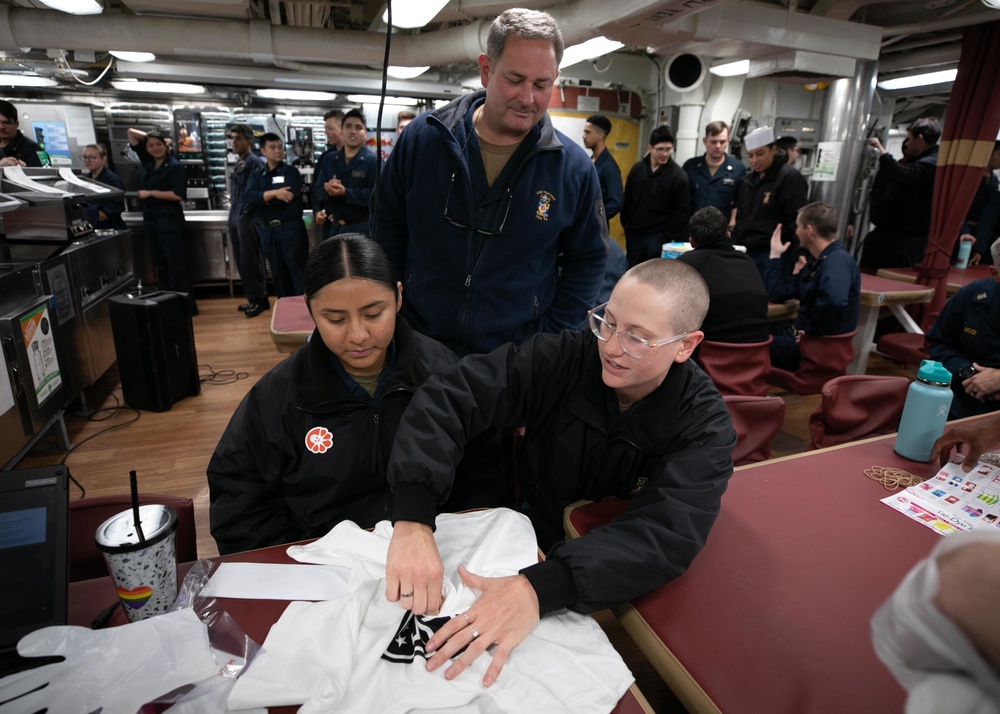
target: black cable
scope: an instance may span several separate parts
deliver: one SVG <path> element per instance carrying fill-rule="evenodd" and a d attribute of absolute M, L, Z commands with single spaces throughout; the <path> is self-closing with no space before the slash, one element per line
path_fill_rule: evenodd
<path fill-rule="evenodd" d="M 387 26 L 379 106 L 377 114 L 376 129 L 376 156 L 374 197 L 371 220 L 371 233 L 374 238 L 378 221 L 378 212 L 380 188 L 380 173 L 382 161 L 381 127 L 387 88 L 387 74 L 390 53 L 392 29 L 392 0 L 387 0 Z"/>
<path fill-rule="evenodd" d="M 109 410 L 113 413 L 109 416 L 96 419 L 88 418 L 89 421 L 103 421 L 113 416 L 124 409 L 128 409 L 134 412 L 134 417 L 127 421 L 106 427 L 94 433 L 80 441 L 70 445 L 59 464 L 65 466 L 68 458 L 75 450 L 92 439 L 109 432 L 126 427 L 136 422 L 140 418 L 141 414 L 139 410 L 133 407 L 126 405 L 122 405 L 118 400 L 117 396 L 112 392 L 106 392 L 116 399 L 116 407 L 103 408 L 95 412 L 95 414 Z M 77 487 L 81 493 L 80 499 L 86 497 L 86 488 L 70 474 L 69 478 Z"/>
<path fill-rule="evenodd" d="M 239 372 L 229 369 L 216 371 L 209 365 L 198 365 L 199 373 L 199 380 L 201 384 L 222 385 L 231 384 L 250 377 L 248 372 Z M 206 369 L 208 374 L 201 374 L 201 369 Z"/>

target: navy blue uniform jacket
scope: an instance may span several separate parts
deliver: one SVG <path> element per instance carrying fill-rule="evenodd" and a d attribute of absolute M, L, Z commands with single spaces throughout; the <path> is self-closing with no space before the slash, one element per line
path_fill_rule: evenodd
<path fill-rule="evenodd" d="M 735 205 L 737 190 L 747 171 L 743 162 L 726 153 L 722 165 L 717 168 L 715 174 L 711 174 L 704 155 L 688 159 L 682 167 L 688 176 L 691 187 L 692 204 L 691 209 L 692 213 L 707 206 L 712 206 L 720 210 L 728 221 Z"/>
<path fill-rule="evenodd" d="M 86 210 L 89 222 L 96 228 L 124 228 L 125 224 L 121 216 L 124 210 L 124 193 L 117 196 L 99 199 L 95 197 L 93 202 L 88 205 Z M 124 192 L 124 184 L 118 176 L 105 166 L 98 175 L 89 177 L 98 182 Z M 103 221 L 99 220 L 99 212 L 103 212 L 108 218 Z"/>
<path fill-rule="evenodd" d="M 246 156 L 238 160 L 232 171 L 230 185 L 230 209 L 238 217 L 244 215 L 248 203 L 246 194 L 250 179 L 253 174 L 266 168 L 266 160 L 250 151 Z"/>
<path fill-rule="evenodd" d="M 345 163 L 344 149 L 325 154 L 318 173 L 324 182 L 336 177 L 343 183 L 346 192 L 344 196 L 331 197 L 327 193 L 318 179 L 312 188 L 313 211 L 326 210 L 329 218 L 336 221 L 343 221 L 348 224 L 363 222 L 368 219 L 371 195 L 375 185 L 376 159 L 375 152 L 363 145 L 351 160 Z"/>
<path fill-rule="evenodd" d="M 957 378 L 958 370 L 975 362 L 984 367 L 1000 368 L 1000 286 L 991 278 L 985 278 L 966 285 L 947 301 L 927 337 L 932 359 L 939 361 L 953 374 L 953 383 L 962 381 Z"/>
<path fill-rule="evenodd" d="M 144 144 L 132 145 L 144 170 L 140 180 L 139 189 L 153 191 L 171 191 L 182 199 L 182 201 L 169 201 L 151 197 L 143 200 L 143 219 L 156 219 L 162 217 L 184 218 L 182 202 L 186 197 L 187 181 L 186 172 L 183 165 L 168 153 L 159 167 L 155 169 L 155 160 L 146 150 Z"/>
<path fill-rule="evenodd" d="M 854 259 L 837 239 L 828 246 L 796 275 L 786 278 L 783 273 L 781 259 L 769 259 L 764 266 L 764 277 L 771 301 L 782 302 L 796 298 L 800 300 L 795 326 L 798 330 L 814 336 L 840 335 L 854 331 L 858 326 L 860 293 L 860 272 Z"/>
<path fill-rule="evenodd" d="M 302 178 L 298 170 L 282 161 L 273 169 L 268 169 L 266 164 L 259 170 L 252 173 L 247 184 L 246 203 L 256 206 L 254 218 L 267 223 L 274 220 L 278 220 L 284 223 L 302 219 L 302 201 L 301 196 Z M 263 194 L 267 191 L 283 188 L 287 187 L 292 191 L 293 199 L 289 204 L 275 198 L 265 204 Z"/>
<path fill-rule="evenodd" d="M 7 146 L 0 149 L 0 158 L 7 157 L 12 157 L 23 161 L 27 167 L 38 167 L 47 166 L 51 163 L 48 154 L 35 142 L 27 138 L 19 129 Z"/>
<path fill-rule="evenodd" d="M 453 101 L 441 109 L 417 117 L 400 136 L 382 171 L 377 222 L 371 233 L 393 261 L 405 286 L 402 313 L 415 330 L 434 337 L 459 353 L 486 352 L 508 341 L 522 342 L 532 334 L 580 327 L 595 303 L 607 262 L 608 230 L 597 173 L 585 151 L 553 128 L 547 114 L 529 133 L 486 195 L 476 195 L 486 179 L 475 135 L 470 136 L 470 114 L 485 98 L 484 90 Z"/>
<path fill-rule="evenodd" d="M 623 188 L 621 172 L 613 157 L 606 148 L 593 163 L 598 174 L 607 220 L 609 221 L 620 212 L 623 204 Z"/>
<path fill-rule="evenodd" d="M 737 245 L 743 245 L 751 252 L 765 252 L 770 250 L 770 238 L 777 224 L 782 223 L 782 241 L 797 246 L 798 240 L 795 233 L 797 211 L 807 203 L 808 186 L 805 180 L 797 170 L 776 159 L 762 177 L 755 171 L 749 172 L 740 183 L 737 195 L 737 212 L 733 243 Z"/>

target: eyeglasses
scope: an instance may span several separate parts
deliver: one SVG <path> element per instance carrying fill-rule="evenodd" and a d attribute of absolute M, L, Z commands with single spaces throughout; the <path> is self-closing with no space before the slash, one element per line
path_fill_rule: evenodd
<path fill-rule="evenodd" d="M 100 159 L 101 157 L 97 155 L 87 155 L 85 154 L 81 156 L 81 157 L 83 161 L 92 161 Z"/>
<path fill-rule="evenodd" d="M 452 193 L 455 183 L 455 178 L 459 168 L 459 164 L 457 161 L 455 167 L 451 175 L 451 179 L 444 207 L 444 218 L 452 225 L 465 230 L 470 230 L 485 236 L 496 236 L 501 234 L 505 225 L 509 212 L 511 201 L 511 190 L 507 188 L 501 201 L 502 217 L 499 227 L 495 231 L 491 230 L 483 229 L 473 225 L 471 226 L 453 219 L 449 214 L 449 206 Z M 474 215 L 475 211 L 470 199 L 469 206 L 469 215 Z M 497 216 L 501 212 L 497 210 Z"/>
<path fill-rule="evenodd" d="M 629 332 L 620 331 L 602 316 L 608 303 L 604 303 L 588 311 L 589 325 L 595 336 L 600 340 L 606 342 L 616 335 L 622 350 L 630 356 L 636 359 L 640 359 L 652 348 L 676 342 L 688 336 L 687 332 L 654 342 L 645 339 Z"/>

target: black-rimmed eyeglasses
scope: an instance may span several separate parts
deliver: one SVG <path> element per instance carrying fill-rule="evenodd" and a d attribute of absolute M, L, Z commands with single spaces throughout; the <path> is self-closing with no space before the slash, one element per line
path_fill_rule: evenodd
<path fill-rule="evenodd" d="M 690 333 L 686 332 L 662 340 L 650 341 L 632 333 L 617 330 L 616 326 L 606 320 L 604 314 L 608 303 L 604 303 L 588 311 L 588 316 L 590 328 L 598 339 L 605 342 L 609 341 L 613 336 L 617 335 L 622 350 L 630 356 L 636 359 L 640 359 L 652 348 L 676 342 L 686 337 Z"/>

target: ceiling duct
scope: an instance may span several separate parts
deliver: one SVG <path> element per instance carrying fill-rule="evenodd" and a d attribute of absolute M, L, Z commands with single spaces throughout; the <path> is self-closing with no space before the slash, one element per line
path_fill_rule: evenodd
<path fill-rule="evenodd" d="M 797 50 L 757 59 L 751 59 L 748 78 L 764 78 L 776 81 L 806 83 L 851 77 L 855 74 L 856 61 L 852 58 L 805 51 Z"/>

